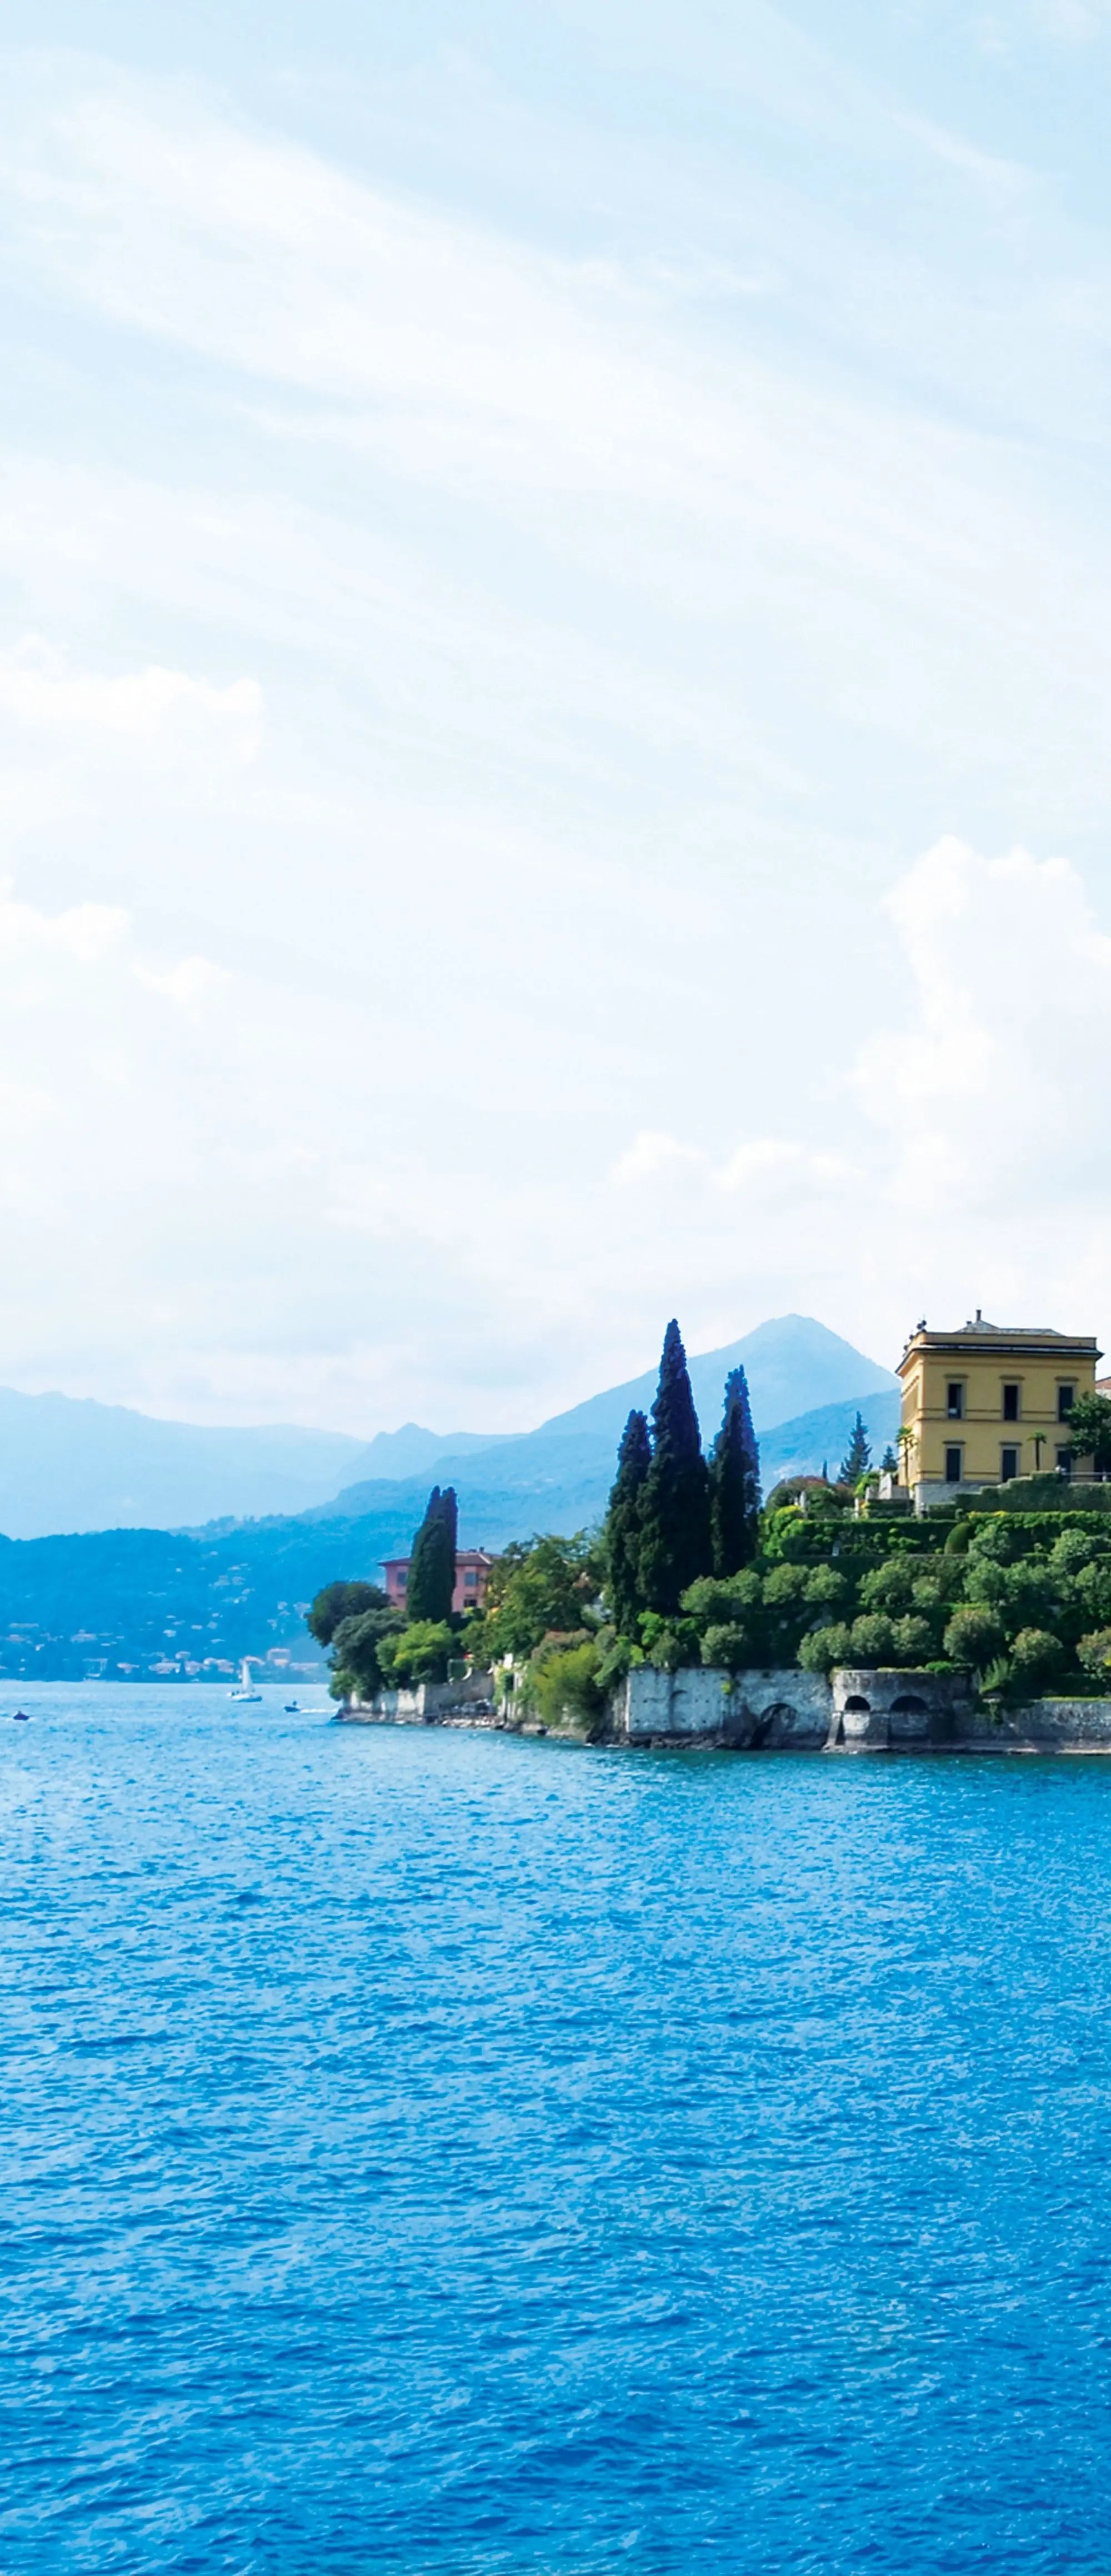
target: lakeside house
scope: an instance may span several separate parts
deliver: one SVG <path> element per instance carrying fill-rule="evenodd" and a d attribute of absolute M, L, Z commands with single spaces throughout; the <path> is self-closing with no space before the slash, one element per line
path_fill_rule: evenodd
<path fill-rule="evenodd" d="M 975 1318 L 957 1331 L 931 1331 L 922 1322 L 908 1340 L 898 1369 L 903 1391 L 897 1488 L 907 1489 L 917 1512 L 971 1491 L 1042 1472 L 1073 1473 L 1067 1423 L 1076 1397 L 1097 1391 L 1096 1368 L 1101 1356 L 1095 1337 L 1064 1334 L 1051 1329 L 1007 1328 L 986 1323 L 978 1309 Z"/>
<path fill-rule="evenodd" d="M 452 1598 L 452 1611 L 456 1613 L 483 1606 L 490 1572 L 495 1560 L 492 1554 L 482 1549 L 457 1551 L 455 1585 Z M 386 1590 L 391 1606 L 402 1611 L 406 1609 L 411 1555 L 381 1561 Z"/>

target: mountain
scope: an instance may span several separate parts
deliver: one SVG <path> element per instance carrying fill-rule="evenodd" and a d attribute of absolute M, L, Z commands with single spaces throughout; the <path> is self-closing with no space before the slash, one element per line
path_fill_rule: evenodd
<path fill-rule="evenodd" d="M 869 1359 L 814 1319 L 790 1315 L 767 1321 L 736 1342 L 688 1359 L 689 1374 L 705 1445 L 715 1436 L 721 1416 L 725 1379 L 731 1369 L 744 1365 L 757 1435 L 790 1417 L 798 1417 L 820 1406 L 898 1387 L 893 1373 Z M 598 1435 L 615 1448 L 630 1409 L 649 1410 L 656 1391 L 658 1368 L 656 1364 L 640 1376 L 593 1397 L 544 1423 L 529 1439 Z"/>
<path fill-rule="evenodd" d="M 337 1576 L 378 1578 L 382 1557 L 408 1549 L 423 1512 L 428 1489 L 426 1472 L 409 1479 L 382 1478 L 358 1487 L 359 1504 L 185 1532 L 127 1529 L 14 1541 L 0 1537 L 0 1675 L 12 1681 L 79 1678 L 88 1670 L 139 1678 L 176 1672 L 229 1680 L 240 1656 L 287 1655 L 292 1678 L 324 1677 L 322 1660 L 303 1629 L 303 1607 L 323 1584 Z M 460 1485 L 461 1541 L 499 1549 L 508 1539 L 547 1529 L 569 1532 L 600 1517 L 614 1469 L 609 1444 L 594 1438 L 551 1442 L 546 1480 Z M 851 1430 L 857 1403 L 851 1398 L 779 1425 L 761 1444 L 765 1492 L 785 1472 L 818 1472 L 825 1458 L 835 1470 Z M 876 1459 L 897 1425 L 898 1398 L 862 1393 L 860 1402 Z M 490 1452 L 474 1454 L 473 1463 L 488 1471 Z M 518 1444 L 498 1444 L 509 1461 Z"/>
<path fill-rule="evenodd" d="M 457 1459 L 472 1456 L 476 1451 L 505 1443 L 506 1434 L 457 1433 L 437 1434 L 410 1422 L 394 1433 L 380 1432 L 347 1462 L 349 1469 L 355 1469 L 358 1480 L 397 1479 L 433 1473 L 439 1460 L 447 1455 Z"/>
<path fill-rule="evenodd" d="M 61 1530 L 80 1532 L 116 1527 L 175 1528 L 222 1518 L 298 1512 L 328 1498 L 362 1464 L 367 1444 L 346 1435 L 282 1426 L 240 1429 L 198 1427 L 58 1394 L 30 1395 L 0 1388 L 0 1532 L 30 1538 Z"/>
<path fill-rule="evenodd" d="M 142 1677 L 200 1673 L 221 1680 L 243 1654 L 287 1656 L 293 1676 L 324 1672 L 321 1660 L 303 1628 L 303 1605 L 332 1577 L 378 1577 L 383 1556 L 407 1550 L 422 1516 L 431 1478 L 458 1484 L 461 1542 L 499 1549 L 511 1538 L 588 1526 L 602 1515 L 613 1474 L 616 1440 L 631 1402 L 654 1393 L 654 1373 L 593 1399 L 516 1440 L 459 1436 L 443 1451 L 434 1434 L 411 1425 L 372 1444 L 340 1443 L 341 1453 L 410 1471 L 367 1477 L 334 1500 L 293 1514 L 215 1521 L 193 1530 L 126 1527 L 60 1536 L 0 1540 L 0 1674 L 22 1684 L 98 1671 Z M 803 1387 L 833 1383 L 855 1366 L 860 1382 L 847 1393 L 761 1430 L 764 1492 L 787 1472 L 818 1472 L 825 1459 L 835 1471 L 860 1405 L 877 1460 L 898 1425 L 896 1382 L 820 1327 L 792 1317 L 746 1338 L 762 1367 L 760 1407 L 775 1403 L 793 1347 Z M 303 1473 L 313 1461 L 302 1445 L 312 1434 L 191 1434 L 205 1445 L 202 1462 L 209 1467 L 213 1440 L 270 1442 L 264 1472 Z M 715 1430 L 726 1370 L 747 1352 L 743 1341 L 692 1363 L 706 1435 Z M 87 1419 L 86 1408 L 57 1399 L 15 1399 L 16 1404 L 58 1405 Z M 66 1496 L 64 1446 L 52 1467 Z M 185 1426 L 149 1424 L 151 1432 L 182 1432 Z M 226 1462 L 243 1473 L 242 1450 Z M 95 1421 L 112 1409 L 92 1406 Z"/>
<path fill-rule="evenodd" d="M 548 1420 L 533 1432 L 454 1451 L 449 1444 L 427 1451 L 423 1473 L 457 1486 L 470 1544 L 502 1544 L 495 1532 L 520 1536 L 540 1527 L 567 1530 L 599 1516 L 612 1481 L 617 1445 L 630 1409 L 649 1409 L 657 1388 L 655 1368 Z M 767 1322 L 742 1339 L 688 1362 L 704 1442 L 708 1447 L 720 1423 L 726 1376 L 738 1364 L 746 1369 L 758 1438 L 789 1415 L 794 1435 L 806 1442 L 805 1424 L 816 1418 L 815 1405 L 853 1413 L 876 1396 L 898 1407 L 898 1380 L 813 1319 L 791 1316 Z M 381 1466 L 376 1477 L 348 1485 L 318 1516 L 335 1512 L 357 1517 L 379 1508 Z M 526 1505 L 532 1514 L 527 1529 L 504 1527 Z M 837 1434 L 817 1428 L 809 1446 L 826 1437 L 828 1450 L 837 1446 Z M 764 1475 L 765 1492 L 781 1471 Z"/>
<path fill-rule="evenodd" d="M 365 1442 L 347 1435 L 284 1427 L 207 1429 L 56 1394 L 31 1396 L 0 1388 L 0 1531 L 16 1539 L 118 1528 L 177 1529 L 311 1512 L 346 1522 L 379 1509 L 379 1488 L 391 1485 L 403 1513 L 411 1503 L 395 1491 L 413 1480 L 457 1484 L 467 1517 L 470 1536 L 498 1545 L 505 1536 L 542 1526 L 571 1527 L 597 1516 L 610 1483 L 617 1443 L 630 1408 L 650 1406 L 656 1388 L 656 1367 L 590 1398 L 524 1434 L 436 1433 L 413 1423 Z M 893 1376 L 813 1319 L 789 1315 L 763 1324 L 744 1338 L 689 1362 L 695 1400 L 707 1444 L 719 1427 L 725 1376 L 739 1362 L 746 1367 L 758 1434 L 817 1407 L 857 1400 L 895 1387 Z"/>
<path fill-rule="evenodd" d="M 877 1467 L 889 1442 L 894 1447 L 902 1412 L 899 1391 L 864 1395 L 857 1400 L 826 1406 L 776 1426 L 760 1443 L 763 1494 L 767 1497 L 777 1482 L 789 1476 L 821 1473 L 824 1465 L 833 1478 L 847 1450 L 857 1410 L 861 1411 L 872 1452 L 872 1463 Z"/>

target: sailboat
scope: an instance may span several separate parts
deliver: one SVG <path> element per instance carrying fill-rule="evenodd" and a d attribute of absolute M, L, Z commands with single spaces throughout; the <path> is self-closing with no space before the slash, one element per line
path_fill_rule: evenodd
<path fill-rule="evenodd" d="M 228 1696 L 231 1701 L 240 1703 L 249 1702 L 255 1703 L 261 1702 L 262 1694 L 254 1685 L 250 1667 L 250 1659 L 246 1657 L 242 1660 L 239 1684 L 230 1690 Z"/>

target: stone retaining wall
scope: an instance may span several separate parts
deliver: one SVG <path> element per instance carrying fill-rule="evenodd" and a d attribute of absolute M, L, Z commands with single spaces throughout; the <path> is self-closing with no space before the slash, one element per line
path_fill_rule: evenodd
<path fill-rule="evenodd" d="M 976 1702 L 966 1675 L 851 1668 L 836 1669 L 829 1682 L 798 1669 L 747 1671 L 733 1677 L 717 1669 L 687 1668 L 668 1675 L 646 1665 L 632 1670 L 611 1704 L 613 1737 L 630 1745 L 718 1745 L 741 1749 L 789 1749 L 834 1751 L 1111 1752 L 1111 1700 L 1042 1700 L 994 1716 Z"/>
<path fill-rule="evenodd" d="M 721 1670 L 703 1667 L 683 1668 L 671 1674 L 643 1665 L 631 1670 L 613 1703 L 613 1724 L 616 1737 L 631 1744 L 713 1742 L 748 1748 L 763 1745 L 818 1749 L 826 1743 L 830 1730 L 831 1692 L 825 1678 L 798 1670 L 748 1671 L 734 1678 Z"/>
<path fill-rule="evenodd" d="M 443 1723 L 451 1717 L 469 1718 L 477 1722 L 493 1715 L 493 1676 L 488 1673 L 474 1673 L 460 1680 L 437 1684 L 421 1684 L 412 1689 L 385 1690 L 369 1702 L 351 1700 L 336 1713 L 349 1721 L 420 1725 Z"/>

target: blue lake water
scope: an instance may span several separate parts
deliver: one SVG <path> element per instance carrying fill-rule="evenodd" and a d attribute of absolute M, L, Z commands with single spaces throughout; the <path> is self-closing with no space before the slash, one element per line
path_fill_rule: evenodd
<path fill-rule="evenodd" d="M 556 2576 L 575 2571 L 849 2572 L 1108 2571 L 1111 2547 L 1111 1765 L 622 1755 L 489 1737 L 346 1728 L 198 1690 L 112 1690 L 40 1690 L 28 1727 L 0 1718 L 3 1944 L 0 2248 L 0 2564 L 6 2576 L 80 2570 Z"/>

